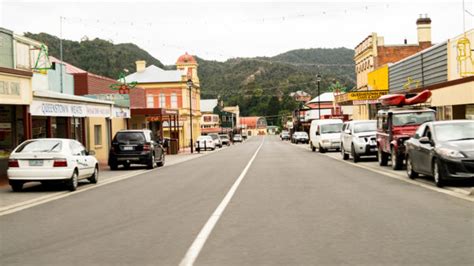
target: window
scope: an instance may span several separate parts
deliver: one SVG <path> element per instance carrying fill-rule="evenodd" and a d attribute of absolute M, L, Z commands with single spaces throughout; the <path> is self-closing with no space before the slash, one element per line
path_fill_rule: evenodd
<path fill-rule="evenodd" d="M 159 100 L 160 104 L 159 105 L 160 108 L 166 108 L 166 98 L 164 93 L 160 93 Z"/>
<path fill-rule="evenodd" d="M 153 95 L 147 95 L 147 108 L 153 108 L 154 106 L 154 102 Z"/>
<path fill-rule="evenodd" d="M 94 125 L 94 144 L 97 145 L 102 145 L 102 126 L 100 125 Z"/>
<path fill-rule="evenodd" d="M 171 108 L 175 108 L 174 109 L 178 108 L 178 102 L 177 95 L 176 93 L 172 93 L 171 96 Z"/>

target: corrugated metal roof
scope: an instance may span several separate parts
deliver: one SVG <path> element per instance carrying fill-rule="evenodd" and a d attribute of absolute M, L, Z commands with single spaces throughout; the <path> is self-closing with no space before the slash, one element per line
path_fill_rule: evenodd
<path fill-rule="evenodd" d="M 200 111 L 203 112 L 210 112 L 212 113 L 214 109 L 218 104 L 218 100 L 216 99 L 205 99 L 200 101 Z"/>
<path fill-rule="evenodd" d="M 309 103 L 320 102 L 318 101 L 325 102 L 333 102 L 334 100 L 334 94 L 331 92 L 327 92 L 322 94 L 321 95 L 314 98 L 307 103 Z M 321 100 L 318 99 L 322 98 L 321 99 Z"/>
<path fill-rule="evenodd" d="M 50 91 L 37 90 L 33 91 L 33 96 L 38 97 L 57 99 L 67 100 L 79 102 L 85 102 L 101 104 L 113 105 L 115 103 L 112 101 L 99 100 L 81 96 L 79 96 L 62 93 L 59 93 L 51 91 Z"/>
<path fill-rule="evenodd" d="M 183 72 L 179 70 L 164 70 L 154 65 L 150 65 L 142 72 L 136 72 L 127 76 L 126 79 L 128 81 L 135 81 L 139 83 L 143 83 L 174 82 L 180 82 L 182 79 Z"/>
<path fill-rule="evenodd" d="M 82 73 L 86 73 L 88 72 L 84 70 L 70 64 L 66 62 L 60 60 L 52 56 L 49 56 L 50 61 L 56 63 L 63 63 L 61 64 L 65 65 L 66 71 L 66 73 L 71 74 Z"/>

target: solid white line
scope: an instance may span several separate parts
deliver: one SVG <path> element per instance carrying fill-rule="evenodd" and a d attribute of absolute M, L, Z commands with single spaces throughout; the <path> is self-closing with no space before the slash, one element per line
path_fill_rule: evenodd
<path fill-rule="evenodd" d="M 223 212 L 232 198 L 244 177 L 245 177 L 249 169 L 257 155 L 264 143 L 265 137 L 262 142 L 246 166 L 232 186 L 222 201 L 218 206 L 206 223 L 197 236 L 183 258 L 179 265 L 182 266 L 189 266 L 193 265 L 204 245 L 216 224 L 220 218 Z"/>

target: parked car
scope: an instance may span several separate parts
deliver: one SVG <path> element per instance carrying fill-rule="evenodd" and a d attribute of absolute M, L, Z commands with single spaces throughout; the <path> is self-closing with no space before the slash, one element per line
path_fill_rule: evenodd
<path fill-rule="evenodd" d="M 209 149 L 211 150 L 215 150 L 216 148 L 216 143 L 213 138 L 209 135 L 205 135 L 207 136 L 199 136 L 197 140 L 196 139 L 195 147 L 197 151 L 205 150 Z"/>
<path fill-rule="evenodd" d="M 248 136 L 247 133 L 243 131 L 241 135 L 242 139 L 245 140 L 249 137 Z"/>
<path fill-rule="evenodd" d="M 242 135 L 238 134 L 235 134 L 233 137 L 233 142 L 242 142 L 243 140 Z"/>
<path fill-rule="evenodd" d="M 335 150 L 340 150 L 340 136 L 342 128 L 343 122 L 341 119 L 323 119 L 321 120 L 312 120 L 310 128 L 310 140 L 309 140 L 312 151 L 315 151 L 318 147 L 319 152 L 323 153 L 330 149 Z"/>
<path fill-rule="evenodd" d="M 305 143 L 306 145 L 309 141 L 308 134 L 306 132 L 302 131 L 296 131 L 298 132 L 294 132 L 292 137 L 291 142 L 296 144 L 301 143 Z"/>
<path fill-rule="evenodd" d="M 216 133 L 212 133 L 208 134 L 209 137 L 210 135 L 215 143 L 216 147 L 222 148 L 222 143 L 218 134 Z"/>
<path fill-rule="evenodd" d="M 290 134 L 289 132 L 285 130 L 286 131 L 282 131 L 280 134 L 280 138 L 282 141 L 285 140 L 290 140 Z"/>
<path fill-rule="evenodd" d="M 230 139 L 228 135 L 226 134 L 219 134 L 219 137 L 221 141 L 222 145 L 227 145 L 228 147 L 231 143 L 230 144 Z"/>
<path fill-rule="evenodd" d="M 121 130 L 117 132 L 113 139 L 109 154 L 108 164 L 112 170 L 117 170 L 119 165 L 123 165 L 125 168 L 129 168 L 131 164 L 141 164 L 146 165 L 150 170 L 158 166 L 163 166 L 165 162 L 165 148 L 161 142 L 153 139 L 152 131 L 147 129 L 142 130 Z"/>
<path fill-rule="evenodd" d="M 361 156 L 373 155 L 377 155 L 376 134 L 376 120 L 356 120 L 354 121 L 349 121 L 344 123 L 341 133 L 341 153 L 343 160 L 348 160 L 350 154 L 356 164 L 359 161 Z"/>
<path fill-rule="evenodd" d="M 414 136 L 405 142 L 406 148 L 407 174 L 409 178 L 417 178 L 419 173 L 435 177 L 433 178 L 438 187 L 442 187 L 446 181 L 451 180 L 471 179 L 474 178 L 474 121 L 470 120 L 453 120 L 449 121 L 443 121 L 429 122 L 425 123 L 419 127 Z"/>
<path fill-rule="evenodd" d="M 404 107 L 394 107 L 384 110 L 380 110 L 377 115 L 377 131 L 376 136 L 379 165 L 383 166 L 387 165 L 389 156 L 391 160 L 393 169 L 398 170 L 402 168 L 406 153 L 404 142 L 414 135 L 420 125 L 426 122 L 435 120 L 435 111 L 430 108 L 406 106 Z"/>
<path fill-rule="evenodd" d="M 65 182 L 70 191 L 76 191 L 79 179 L 87 179 L 92 183 L 97 183 L 99 178 L 99 169 L 97 159 L 93 156 L 94 152 L 88 152 L 81 143 L 75 140 L 50 138 L 48 139 L 36 139 L 28 140 L 20 144 L 11 154 L 9 158 L 7 173 L 10 185 L 13 191 L 21 191 L 25 182 L 40 182 L 44 184 L 51 182 Z"/>

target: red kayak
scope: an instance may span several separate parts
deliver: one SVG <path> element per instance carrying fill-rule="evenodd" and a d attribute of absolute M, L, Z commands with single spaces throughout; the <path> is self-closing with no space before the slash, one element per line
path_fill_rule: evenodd
<path fill-rule="evenodd" d="M 403 94 L 388 94 L 382 96 L 378 99 L 381 104 L 387 106 L 399 106 L 404 104 L 405 99 L 405 95 Z"/>
<path fill-rule="evenodd" d="M 417 94 L 412 97 L 405 97 L 404 104 L 405 105 L 410 105 L 422 103 L 426 102 L 431 96 L 432 94 L 430 90 L 425 90 Z"/>
<path fill-rule="evenodd" d="M 378 99 L 381 104 L 385 106 L 395 106 L 412 105 L 426 102 L 431 96 L 432 94 L 430 90 L 425 90 L 421 92 L 413 95 L 407 94 L 390 94 L 384 95 L 382 96 Z"/>

